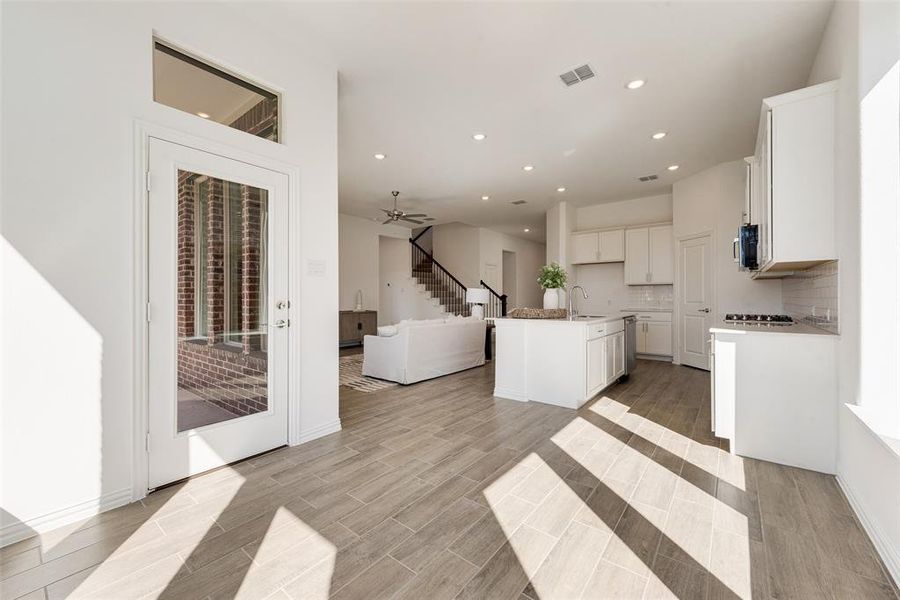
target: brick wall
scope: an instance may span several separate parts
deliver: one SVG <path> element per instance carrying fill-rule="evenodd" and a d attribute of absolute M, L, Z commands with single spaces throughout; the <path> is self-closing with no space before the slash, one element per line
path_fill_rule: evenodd
<path fill-rule="evenodd" d="M 193 336 L 195 331 L 195 233 L 194 229 L 195 195 L 195 175 L 185 171 L 178 171 L 177 239 L 178 254 L 177 277 L 177 307 L 178 315 L 177 334 L 179 338 Z"/>
<path fill-rule="evenodd" d="M 177 241 L 178 247 L 177 282 L 178 386 L 189 390 L 201 398 L 236 415 L 245 415 L 267 410 L 267 359 L 264 350 L 267 337 L 258 333 L 261 329 L 261 306 L 263 219 L 266 208 L 266 192 L 257 188 L 224 182 L 220 179 L 208 178 L 203 186 L 198 186 L 201 175 L 179 170 L 177 206 Z M 232 125 L 256 135 L 268 128 L 274 131 L 277 121 L 274 103 L 264 99 Z M 205 339 L 198 336 L 197 298 L 199 277 L 205 277 Z M 199 227 L 205 228 L 205 259 L 203 265 L 197 265 Z M 225 335 L 230 329 L 248 332 L 236 340 Z M 231 315 L 231 323 L 226 322 L 226 302 Z M 204 197 L 197 197 L 198 190 L 204 190 Z M 226 281 L 230 279 L 230 289 L 226 290 Z M 231 209 L 225 204 L 226 193 Z"/>
<path fill-rule="evenodd" d="M 259 353 L 246 354 L 241 349 L 207 345 L 201 342 L 181 340 L 178 344 L 178 383 L 179 387 L 188 389 L 199 397 L 236 415 L 241 416 L 267 410 L 267 359 Z"/>

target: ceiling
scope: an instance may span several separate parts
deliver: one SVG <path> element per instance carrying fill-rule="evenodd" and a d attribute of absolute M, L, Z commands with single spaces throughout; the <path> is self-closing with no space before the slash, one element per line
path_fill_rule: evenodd
<path fill-rule="evenodd" d="M 339 120 L 340 211 L 370 218 L 380 218 L 379 207 L 390 207 L 390 190 L 401 190 L 400 207 L 408 212 L 426 212 L 440 222 L 460 221 L 543 242 L 545 210 L 560 198 L 581 205 L 666 193 L 677 179 L 752 153 L 761 98 L 804 86 L 831 10 L 832 2 L 675 2 L 660 3 L 282 3 L 276 9 L 321 40 L 336 57 L 340 71 Z M 596 77 L 567 88 L 557 76 L 588 62 Z M 624 85 L 635 78 L 647 80 L 643 88 L 629 91 Z M 657 173 L 659 180 L 642 184 L 637 177 Z M 650 139 L 657 130 L 669 133 L 662 141 Z M 479 143 L 471 138 L 476 131 L 488 137 Z M 673 173 L 665 168 L 674 163 L 681 167 Z M 385 160 L 373 159 L 374 153 L 385 153 Z"/>

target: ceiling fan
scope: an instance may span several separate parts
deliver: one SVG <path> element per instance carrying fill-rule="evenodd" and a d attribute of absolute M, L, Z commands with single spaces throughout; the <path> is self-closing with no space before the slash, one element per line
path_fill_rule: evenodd
<path fill-rule="evenodd" d="M 397 198 L 400 192 L 398 191 L 391 191 L 394 199 L 394 205 L 392 210 L 384 209 L 380 209 L 389 217 L 382 223 L 385 224 L 401 220 L 416 224 L 423 224 L 423 221 L 416 220 L 412 217 L 426 217 L 427 215 L 423 213 L 412 214 L 408 214 L 402 211 L 397 208 Z"/>

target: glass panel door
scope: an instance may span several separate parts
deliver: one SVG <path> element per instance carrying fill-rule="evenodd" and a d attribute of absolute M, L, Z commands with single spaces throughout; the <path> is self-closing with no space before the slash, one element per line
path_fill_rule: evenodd
<path fill-rule="evenodd" d="M 150 484 L 152 488 L 283 445 L 287 442 L 287 394 L 289 317 L 287 243 L 288 175 L 192 148 L 151 138 L 149 155 L 148 242 L 149 336 L 148 365 Z"/>
<path fill-rule="evenodd" d="M 178 175 L 177 330 L 177 374 L 178 380 L 177 428 L 180 432 L 267 410 L 267 286 L 268 192 L 264 189 L 179 169 Z"/>

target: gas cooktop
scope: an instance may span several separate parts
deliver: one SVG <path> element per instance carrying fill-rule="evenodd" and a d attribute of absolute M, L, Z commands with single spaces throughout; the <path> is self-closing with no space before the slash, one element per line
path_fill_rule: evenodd
<path fill-rule="evenodd" d="M 794 323 L 792 318 L 787 315 L 765 314 L 731 313 L 725 314 L 725 322 L 730 323 L 744 323 L 757 324 L 780 325 L 791 325 Z"/>

